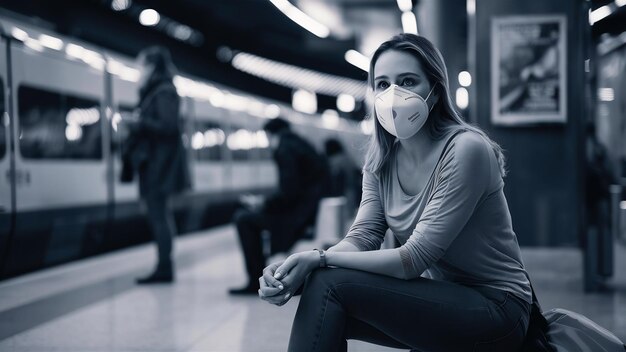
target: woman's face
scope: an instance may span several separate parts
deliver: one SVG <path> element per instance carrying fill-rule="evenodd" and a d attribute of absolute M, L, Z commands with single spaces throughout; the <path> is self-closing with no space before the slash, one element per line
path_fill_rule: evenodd
<path fill-rule="evenodd" d="M 389 50 L 380 55 L 374 67 L 374 95 L 379 94 L 389 87 L 394 84 L 418 94 L 425 99 L 432 88 L 430 84 L 419 60 L 410 54 L 402 51 L 393 50 Z"/>

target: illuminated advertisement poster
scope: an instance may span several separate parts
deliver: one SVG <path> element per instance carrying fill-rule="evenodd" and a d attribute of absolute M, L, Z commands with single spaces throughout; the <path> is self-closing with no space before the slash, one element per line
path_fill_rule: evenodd
<path fill-rule="evenodd" d="M 491 34 L 491 114 L 492 123 L 499 125 L 512 125 L 542 123 L 566 123 L 566 16 L 516 16 L 514 17 L 500 17 L 492 19 Z"/>

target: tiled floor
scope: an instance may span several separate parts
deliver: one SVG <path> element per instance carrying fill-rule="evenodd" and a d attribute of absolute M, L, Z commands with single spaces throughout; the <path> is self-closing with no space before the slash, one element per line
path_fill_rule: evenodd
<path fill-rule="evenodd" d="M 65 304 L 67 312 L 53 315 L 37 315 L 36 301 L 42 302 L 46 297 L 34 297 L 29 312 L 23 331 L 12 334 L 0 334 L 6 338 L 0 342 L 1 351 L 216 351 L 285 351 L 291 324 L 297 305 L 297 297 L 283 307 L 272 306 L 254 297 L 231 297 L 227 295 L 227 288 L 244 284 L 243 263 L 238 251 L 233 227 L 224 227 L 206 233 L 180 238 L 177 251 L 181 258 L 176 285 L 169 286 L 137 287 L 132 284 L 132 278 L 137 272 L 148 269 L 152 254 L 151 248 L 136 249 L 123 255 L 114 255 L 106 258 L 128 269 L 124 272 L 116 272 L 116 277 L 104 276 L 104 283 L 91 287 L 106 293 L 78 305 L 67 304 L 68 300 L 51 301 L 46 304 Z M 581 290 L 580 254 L 575 250 L 565 249 L 554 250 L 524 250 L 524 257 L 545 310 L 557 306 L 581 312 L 626 340 L 626 292 L 606 294 L 584 295 Z M 359 342 L 350 341 L 349 351 L 397 351 Z M 0 293 L 5 288 L 16 297 L 30 280 L 16 283 L 0 283 Z M 22 306 L 30 304 L 22 299 L 13 310 L 12 320 L 16 318 Z M 10 326 L 7 315 L 0 311 L 0 328 Z M 76 282 L 66 274 L 65 280 Z M 140 264 L 129 265 L 127 260 Z M 71 290 L 66 296 L 70 297 L 75 290 Z M 55 292 L 55 298 L 64 294 Z M 96 265 L 89 270 L 99 270 Z M 63 311 L 64 305 L 57 310 Z"/>

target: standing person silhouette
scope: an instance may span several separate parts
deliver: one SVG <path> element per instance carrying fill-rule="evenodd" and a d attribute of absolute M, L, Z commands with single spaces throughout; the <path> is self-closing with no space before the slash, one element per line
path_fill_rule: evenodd
<path fill-rule="evenodd" d="M 260 280 L 260 297 L 275 305 L 285 304 L 306 280 L 291 331 L 288 351 L 347 351 L 346 339 L 357 339 L 391 347 L 427 351 L 514 351 L 521 348 L 529 321 L 531 290 L 503 190 L 504 160 L 500 147 L 477 128 L 467 124 L 454 109 L 449 90 L 446 66 L 440 53 L 426 38 L 412 34 L 401 34 L 380 45 L 370 61 L 369 84 L 375 95 L 375 127 L 364 169 L 362 199 L 355 221 L 344 239 L 328 251 L 316 250 L 293 254 L 284 261 L 269 265 Z M 387 228 L 391 230 L 401 246 L 393 249 L 380 249 Z"/>
<path fill-rule="evenodd" d="M 173 195 L 184 191 L 191 187 L 186 154 L 181 138 L 181 122 L 179 110 L 180 99 L 173 83 L 174 68 L 167 48 L 155 46 L 142 50 L 138 56 L 141 72 L 139 84 L 140 101 L 136 111 L 138 118 L 135 122 L 129 123 L 130 136 L 123 157 L 128 160 L 139 177 L 140 196 L 147 206 L 148 221 L 157 246 L 158 262 L 154 271 L 148 276 L 136 280 L 139 284 L 162 283 L 171 283 L 175 277 L 172 254 L 173 248 L 173 239 L 176 234 L 175 223 L 171 212 L 168 208 L 168 199 Z"/>

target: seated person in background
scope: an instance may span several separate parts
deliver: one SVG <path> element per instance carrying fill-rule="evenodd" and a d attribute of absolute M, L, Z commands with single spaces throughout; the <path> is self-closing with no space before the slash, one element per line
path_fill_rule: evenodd
<path fill-rule="evenodd" d="M 317 153 L 312 145 L 291 131 L 289 123 L 283 119 L 277 118 L 266 123 L 264 129 L 268 136 L 274 159 L 277 165 L 279 179 L 278 190 L 263 201 L 253 201 L 251 197 L 242 197 L 245 208 L 238 210 L 234 217 L 245 261 L 249 282 L 244 288 L 230 289 L 230 294 L 256 294 L 259 287 L 258 277 L 261 276 L 265 263 L 262 248 L 261 231 L 268 230 L 271 235 L 271 252 L 277 253 L 286 251 L 301 237 L 308 226 L 314 223 L 319 202 L 325 190 L 328 178 L 328 168 L 325 158 Z"/>
<path fill-rule="evenodd" d="M 333 138 L 331 138 L 325 141 L 325 152 L 327 157 L 330 170 L 330 175 L 329 196 L 334 197 L 344 196 L 346 199 L 346 204 L 347 208 L 346 217 L 352 217 L 354 210 L 358 207 L 360 200 L 361 182 L 361 171 L 346 152 L 340 141 Z"/>

